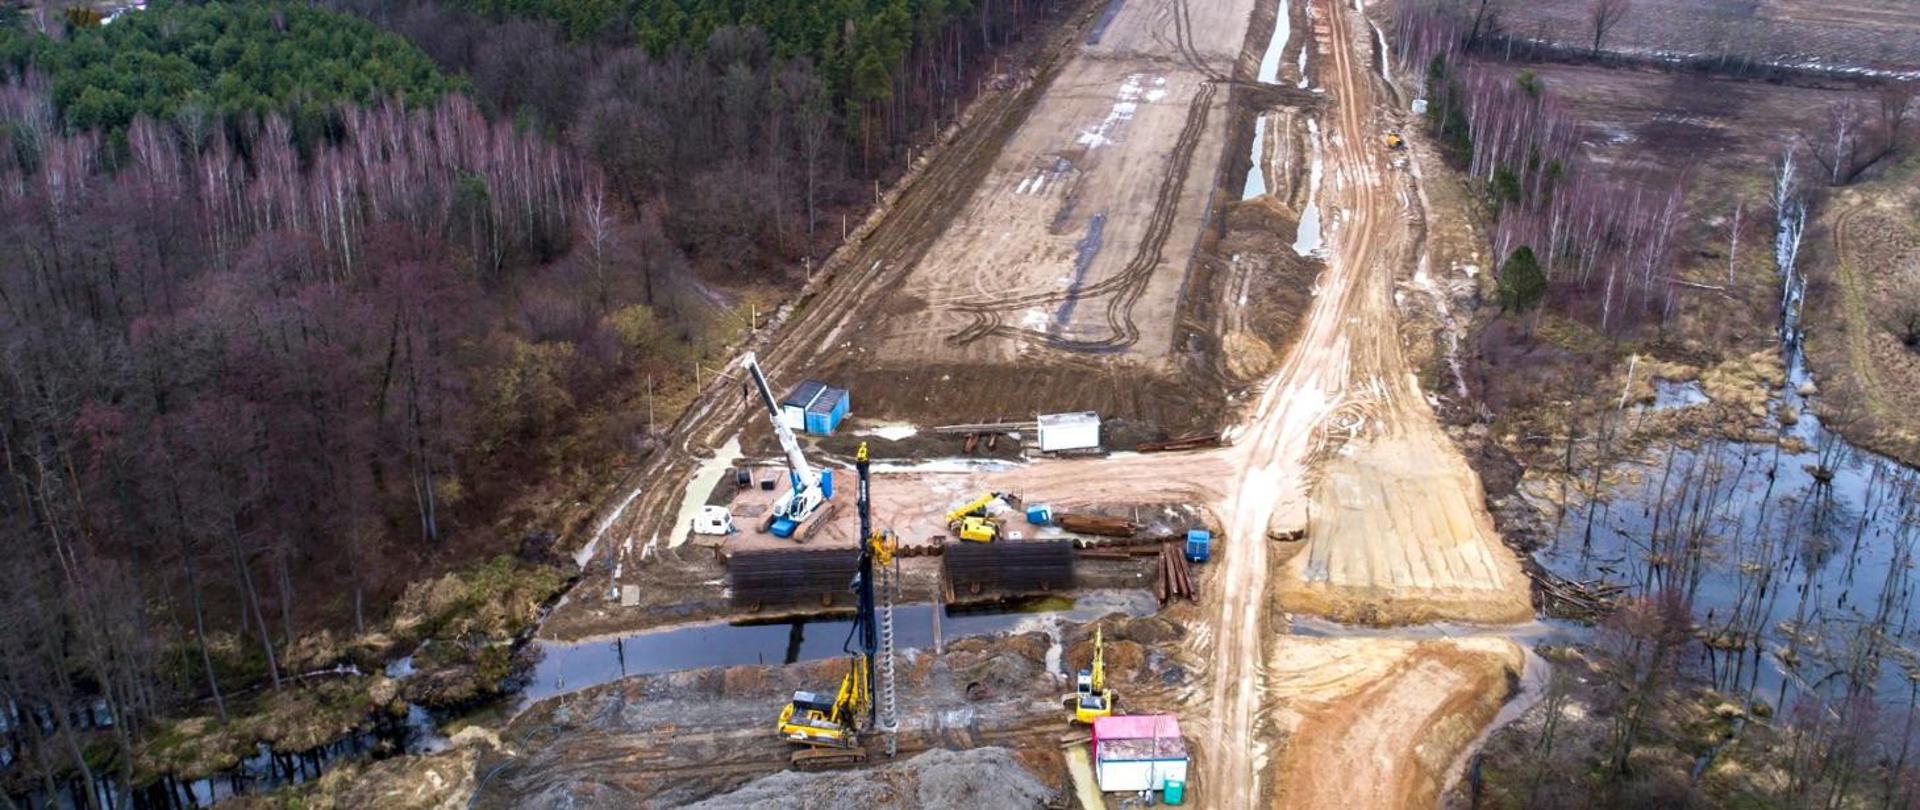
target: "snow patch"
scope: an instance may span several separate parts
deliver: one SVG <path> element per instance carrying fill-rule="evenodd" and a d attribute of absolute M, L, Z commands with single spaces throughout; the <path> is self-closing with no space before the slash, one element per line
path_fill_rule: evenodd
<path fill-rule="evenodd" d="M 1301 89 L 1307 89 L 1310 85 L 1310 76 L 1308 72 L 1308 64 L 1309 54 L 1311 49 L 1303 45 L 1299 53 L 1298 62 L 1298 69 L 1300 76 L 1296 86 Z"/>
<path fill-rule="evenodd" d="M 879 425 L 866 430 L 856 431 L 856 435 L 872 436 L 892 441 L 899 441 L 917 435 L 919 431 L 916 425 L 902 423 Z"/>
<path fill-rule="evenodd" d="M 1369 23 L 1375 34 L 1378 47 L 1380 76 L 1388 82 L 1392 82 L 1392 76 L 1390 70 L 1390 51 L 1382 29 L 1370 19 Z"/>
<path fill-rule="evenodd" d="M 1156 77 L 1154 81 L 1155 95 L 1150 96 L 1145 83 L 1147 79 L 1146 74 L 1134 73 L 1127 76 L 1116 93 L 1116 100 L 1104 119 L 1092 128 L 1081 132 L 1076 142 L 1090 150 L 1113 143 L 1114 130 L 1134 117 L 1141 101 L 1151 102 L 1164 97 L 1164 78 Z"/>
<path fill-rule="evenodd" d="M 608 529 L 620 518 L 631 503 L 642 491 L 643 487 L 635 487 L 609 515 L 596 526 L 594 534 L 588 543 L 574 554 L 574 561 L 578 567 L 584 569 L 593 558 L 599 544 Z"/>

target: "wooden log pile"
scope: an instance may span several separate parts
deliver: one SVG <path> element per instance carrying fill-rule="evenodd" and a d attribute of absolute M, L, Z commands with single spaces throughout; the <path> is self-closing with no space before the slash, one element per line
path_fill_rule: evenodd
<path fill-rule="evenodd" d="M 1535 602 L 1548 615 L 1564 618 L 1592 620 L 1607 616 L 1616 609 L 1620 595 L 1625 592 L 1626 586 L 1598 580 L 1578 581 L 1559 576 L 1536 563 L 1526 567 L 1532 582 Z"/>
<path fill-rule="evenodd" d="M 1185 598 L 1191 601 L 1197 601 L 1195 590 L 1192 582 L 1190 565 L 1182 553 L 1182 544 L 1168 542 L 1160 545 L 1158 553 L 1159 561 L 1156 582 L 1156 594 L 1163 605 L 1175 598 Z"/>

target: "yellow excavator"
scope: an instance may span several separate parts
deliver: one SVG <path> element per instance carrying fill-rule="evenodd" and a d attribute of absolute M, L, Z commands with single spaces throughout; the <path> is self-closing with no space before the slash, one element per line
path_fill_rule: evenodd
<path fill-rule="evenodd" d="M 893 567 L 898 542 L 892 531 L 871 529 L 868 447 L 862 442 L 855 457 L 858 476 L 858 505 L 863 543 L 855 588 L 860 601 L 846 646 L 850 665 L 833 700 L 809 691 L 796 691 L 779 716 L 777 728 L 782 739 L 807 747 L 793 754 L 790 761 L 796 769 L 808 770 L 858 764 L 868 758 L 859 738 L 862 729 L 876 729 L 889 735 L 888 754 L 893 754 L 891 735 L 895 726 L 892 683 L 893 646 L 891 612 L 893 594 L 897 587 L 897 570 Z M 873 683 L 876 673 L 882 686 L 880 703 L 876 707 Z"/>
<path fill-rule="evenodd" d="M 1093 657 L 1090 668 L 1080 670 L 1076 676 L 1076 693 L 1066 698 L 1073 708 L 1071 722 L 1090 725 L 1097 719 L 1110 716 L 1114 713 L 1116 698 L 1105 682 L 1103 636 L 1101 630 L 1096 628 Z"/>
<path fill-rule="evenodd" d="M 957 534 L 962 540 L 974 542 L 992 542 L 1000 537 L 999 520 L 987 514 L 987 508 L 995 499 L 1004 499 L 1010 502 L 1018 499 L 1005 493 L 987 492 L 947 513 L 946 518 L 949 529 Z"/>

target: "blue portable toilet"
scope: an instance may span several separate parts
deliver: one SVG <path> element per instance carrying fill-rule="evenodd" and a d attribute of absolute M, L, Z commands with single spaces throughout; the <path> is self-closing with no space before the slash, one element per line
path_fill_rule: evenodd
<path fill-rule="evenodd" d="M 1050 506 L 1045 504 L 1034 504 L 1026 507 L 1026 520 L 1030 525 L 1039 526 L 1046 526 L 1053 524 L 1053 514 Z"/>
<path fill-rule="evenodd" d="M 847 414 L 849 407 L 849 396 L 845 389 L 827 388 L 805 408 L 804 424 L 806 432 L 811 434 L 825 436 L 833 433 Z"/>
<path fill-rule="evenodd" d="M 1203 529 L 1190 529 L 1187 533 L 1185 547 L 1185 556 L 1188 561 L 1195 563 L 1202 563 L 1210 560 L 1210 547 L 1211 535 L 1210 531 Z"/>

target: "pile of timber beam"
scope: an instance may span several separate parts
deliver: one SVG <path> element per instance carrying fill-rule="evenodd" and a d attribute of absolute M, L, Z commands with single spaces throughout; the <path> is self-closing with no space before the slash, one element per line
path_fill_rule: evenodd
<path fill-rule="evenodd" d="M 1180 544 L 1166 543 L 1160 546 L 1158 572 L 1156 583 L 1156 594 L 1163 605 L 1177 597 L 1197 601 L 1194 587 L 1192 583 L 1190 565 L 1182 553 Z"/>
<path fill-rule="evenodd" d="M 1125 538 L 1133 537 L 1140 529 L 1139 525 L 1125 518 L 1107 516 L 1103 515 L 1067 513 L 1056 516 L 1056 521 L 1060 528 L 1073 533 Z"/>
<path fill-rule="evenodd" d="M 1222 434 L 1218 432 L 1203 434 L 1196 434 L 1155 442 L 1143 443 L 1136 448 L 1138 452 L 1167 452 L 1218 447 L 1222 445 Z"/>
<path fill-rule="evenodd" d="M 997 422 L 993 423 L 962 424 L 932 427 L 934 433 L 946 435 L 984 434 L 1002 434 L 1016 432 L 1037 430 L 1037 422 Z"/>

